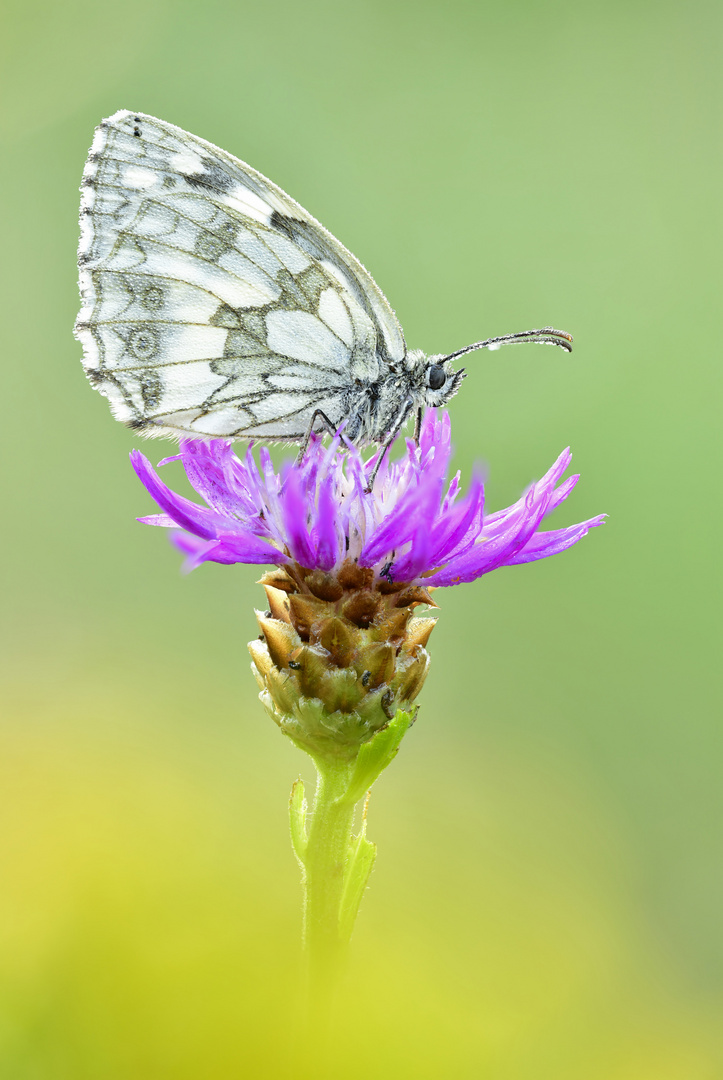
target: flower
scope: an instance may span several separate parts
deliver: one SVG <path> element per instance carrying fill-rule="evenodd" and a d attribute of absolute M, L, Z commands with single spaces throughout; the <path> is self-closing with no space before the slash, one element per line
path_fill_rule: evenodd
<path fill-rule="evenodd" d="M 243 458 L 236 457 L 228 440 L 181 440 L 179 454 L 162 462 L 181 460 L 191 485 L 206 502 L 205 508 L 175 493 L 162 482 L 146 458 L 138 451 L 131 452 L 132 467 L 164 513 L 138 519 L 145 523 L 184 530 L 173 539 L 186 556 L 188 569 L 203 562 L 272 564 L 334 574 L 349 563 L 371 571 L 376 584 L 448 586 L 471 581 L 499 567 L 530 562 L 566 550 L 602 521 L 603 515 L 566 528 L 540 532 L 541 521 L 566 499 L 578 480 L 577 474 L 560 483 L 572 457 L 567 448 L 544 475 L 511 507 L 485 516 L 484 488 L 480 475 L 474 475 L 467 494 L 461 497 L 459 472 L 446 487 L 451 450 L 451 427 L 448 413 L 439 417 L 429 409 L 422 424 L 419 445 L 408 439 L 404 458 L 393 463 L 386 456 L 370 492 L 366 488 L 377 457 L 365 463 L 356 447 L 343 449 L 340 434 L 325 448 L 321 436 L 313 436 L 301 464 L 287 463 L 276 473 L 267 449 L 261 447 L 258 467 L 250 446 Z"/>
<path fill-rule="evenodd" d="M 394 463 L 385 458 L 369 491 L 368 486 L 379 455 L 365 463 L 354 446 L 343 450 L 340 432 L 327 448 L 319 436 L 313 436 L 302 461 L 275 470 L 267 449 L 261 447 L 258 467 L 251 448 L 239 459 L 228 441 L 181 440 L 179 454 L 165 461 L 181 460 L 191 485 L 204 498 L 204 507 L 170 490 L 138 450 L 131 455 L 135 471 L 163 513 L 138 520 L 175 529 L 174 542 L 186 555 L 189 569 L 203 562 L 276 564 L 262 579 L 269 610 L 256 613 L 261 635 L 248 645 L 263 704 L 282 731 L 317 760 L 355 762 L 361 748 L 401 713 L 410 715 L 429 668 L 428 641 L 436 619 L 413 615 L 418 605 L 436 606 L 429 589 L 471 581 L 498 567 L 532 561 L 567 549 L 603 520 L 601 516 L 559 530 L 539 532 L 541 521 L 567 497 L 579 477 L 560 481 L 571 459 L 566 449 L 545 475 L 508 509 L 484 516 L 484 484 L 475 474 L 466 495 L 460 495 L 459 472 L 446 484 L 451 450 L 449 417 L 429 411 L 423 420 L 419 445 L 408 439 L 404 457 Z"/>

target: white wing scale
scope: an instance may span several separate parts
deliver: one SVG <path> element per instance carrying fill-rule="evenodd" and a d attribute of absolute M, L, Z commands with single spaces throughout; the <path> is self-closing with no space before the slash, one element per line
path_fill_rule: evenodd
<path fill-rule="evenodd" d="M 317 408 L 337 423 L 344 419 L 349 397 L 360 382 L 377 380 L 383 364 L 393 368 L 403 362 L 406 352 L 402 331 L 388 302 L 361 264 L 312 217 L 266 178 L 219 148 L 155 118 L 123 111 L 103 122 L 97 130 L 83 177 L 79 255 L 82 307 L 76 327 L 89 377 L 110 401 L 115 416 L 148 434 L 179 434 L 299 440 Z"/>

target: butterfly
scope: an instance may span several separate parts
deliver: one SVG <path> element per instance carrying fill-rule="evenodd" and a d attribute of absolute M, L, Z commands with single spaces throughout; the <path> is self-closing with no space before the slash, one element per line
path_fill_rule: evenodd
<path fill-rule="evenodd" d="M 82 177 L 78 262 L 82 306 L 75 327 L 88 380 L 108 399 L 114 416 L 144 435 L 289 441 L 306 445 L 313 431 L 336 431 L 343 423 L 344 437 L 352 443 L 389 446 L 412 413 L 419 428 L 423 408 L 445 405 L 458 390 L 465 370 L 453 370 L 452 361 L 473 350 L 521 341 L 556 344 L 570 352 L 572 337 L 551 327 L 486 339 L 444 356 L 407 349 L 401 326 L 383 293 L 360 262 L 314 218 L 268 179 L 227 152 L 171 124 L 141 113 L 119 111 L 98 126 Z"/>

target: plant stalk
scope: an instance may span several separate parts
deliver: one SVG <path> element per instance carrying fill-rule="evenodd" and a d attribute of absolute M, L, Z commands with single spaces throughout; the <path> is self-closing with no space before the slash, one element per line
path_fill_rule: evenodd
<path fill-rule="evenodd" d="M 327 1006 L 342 973 L 348 944 L 376 856 L 376 846 L 366 838 L 366 808 L 371 786 L 395 756 L 402 738 L 413 721 L 415 713 L 399 711 L 393 720 L 362 745 L 352 760 L 319 755 L 313 756 L 317 771 L 317 784 L 311 812 L 307 813 L 303 782 L 300 778 L 293 785 L 290 802 L 290 826 L 292 845 L 301 868 L 304 899 L 304 944 L 308 962 L 310 1005 L 328 1015 Z M 353 832 L 356 806 L 367 796 L 356 836 Z"/>
<path fill-rule="evenodd" d="M 303 861 L 304 877 L 304 944 L 307 952 L 312 993 L 316 995 L 326 987 L 329 991 L 343 970 L 348 940 L 341 927 L 341 913 L 351 848 L 355 804 L 346 798 L 351 768 L 347 762 L 317 762 L 318 778 Z"/>

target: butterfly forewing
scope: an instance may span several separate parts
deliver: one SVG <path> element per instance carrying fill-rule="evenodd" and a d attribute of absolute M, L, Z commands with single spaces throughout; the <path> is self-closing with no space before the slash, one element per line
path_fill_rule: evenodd
<path fill-rule="evenodd" d="M 337 424 L 346 417 L 349 399 L 359 381 L 374 381 L 403 360 L 406 351 L 401 328 L 390 306 L 370 275 L 348 251 L 283 191 L 232 155 L 171 125 L 142 114 L 119 112 L 98 127 L 83 177 L 79 258 L 83 304 L 76 327 L 89 377 L 109 399 L 115 416 L 149 434 L 178 434 L 300 440 L 317 408 Z"/>

